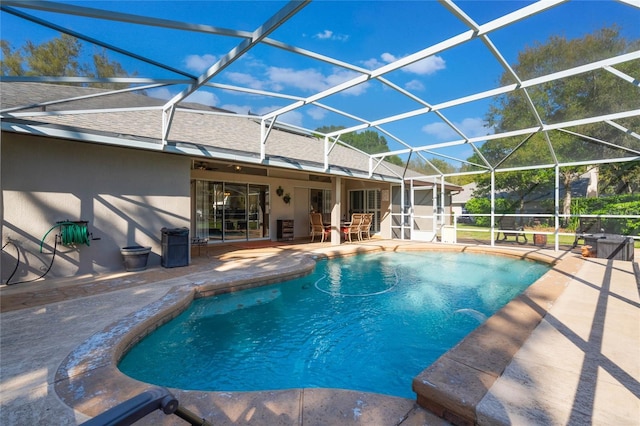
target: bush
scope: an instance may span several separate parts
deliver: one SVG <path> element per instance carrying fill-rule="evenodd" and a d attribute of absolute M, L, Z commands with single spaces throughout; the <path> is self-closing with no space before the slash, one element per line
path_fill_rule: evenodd
<path fill-rule="evenodd" d="M 571 205 L 571 214 L 575 216 L 580 215 L 637 215 L 640 211 L 640 195 L 620 195 L 596 198 L 573 198 Z M 606 232 L 627 235 L 640 235 L 640 219 L 633 219 L 602 218 L 601 224 Z M 466 210 L 472 215 L 483 214 L 489 215 L 491 211 L 490 198 L 472 198 L 465 205 Z M 517 204 L 512 201 L 500 198 L 495 200 L 496 204 L 495 212 L 497 216 L 504 214 L 515 214 Z M 490 227 L 490 216 L 474 216 L 475 224 L 484 227 Z M 576 231 L 579 221 L 578 217 L 572 217 L 567 228 Z"/>
<path fill-rule="evenodd" d="M 571 215 L 637 215 L 640 210 L 640 197 L 637 195 L 615 195 L 617 196 L 594 198 L 579 198 L 571 201 Z M 602 218 L 601 223 L 606 232 L 627 235 L 640 235 L 640 220 L 636 219 L 630 219 Z M 577 227 L 578 218 L 572 218 L 571 224 L 575 226 L 571 229 Z"/>
<path fill-rule="evenodd" d="M 603 218 L 601 222 L 603 227 L 607 232 L 626 235 L 640 235 L 640 220 L 638 219 L 623 218 L 619 219 L 609 218 Z M 600 210 L 595 211 L 593 214 L 604 215 L 637 215 L 640 210 L 640 201 L 633 202 L 614 204 Z"/>
<path fill-rule="evenodd" d="M 491 203 L 489 198 L 471 198 L 465 205 L 466 210 L 472 215 L 483 214 L 491 214 Z M 496 199 L 495 202 L 496 205 L 495 210 L 495 215 L 510 214 L 515 213 L 515 204 L 505 199 Z M 477 226 L 488 227 L 491 225 L 490 220 L 491 218 L 487 216 L 474 216 L 474 221 Z"/>

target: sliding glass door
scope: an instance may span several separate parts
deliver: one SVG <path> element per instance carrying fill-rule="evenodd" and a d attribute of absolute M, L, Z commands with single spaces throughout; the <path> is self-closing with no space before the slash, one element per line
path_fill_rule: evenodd
<path fill-rule="evenodd" d="M 247 240 L 247 185 L 237 184 L 224 184 L 224 193 L 225 199 L 223 212 L 224 222 L 224 226 L 223 239 L 228 240 Z"/>
<path fill-rule="evenodd" d="M 264 185 L 250 185 L 248 187 L 248 239 L 254 239 L 269 238 L 269 195 L 268 186 Z"/>
<path fill-rule="evenodd" d="M 198 238 L 206 238 L 210 240 L 226 241 L 259 239 L 269 237 L 268 204 L 269 193 L 266 185 L 201 181 L 195 181 L 193 198 L 194 214 L 194 236 Z"/>

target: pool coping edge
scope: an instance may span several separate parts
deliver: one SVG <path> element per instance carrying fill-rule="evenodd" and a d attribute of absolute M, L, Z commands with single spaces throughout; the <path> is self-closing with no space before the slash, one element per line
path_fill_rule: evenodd
<path fill-rule="evenodd" d="M 312 271 L 318 258 L 328 258 L 359 253 L 308 253 L 296 257 L 299 261 L 293 262 L 288 266 L 262 275 L 258 278 L 249 274 L 240 275 L 233 280 L 226 279 L 222 282 L 202 280 L 202 273 L 170 288 L 164 296 L 155 302 L 114 322 L 79 346 L 67 356 L 56 372 L 54 390 L 64 403 L 86 415 L 94 416 L 153 386 L 126 376 L 117 369 L 117 363 L 130 347 L 149 333 L 181 313 L 196 298 L 270 284 L 282 280 L 306 275 Z M 417 395 L 417 404 L 448 421 L 459 424 L 455 419 L 475 418 L 475 408 L 492 384 L 500 376 L 475 367 L 462 356 L 473 332 L 414 379 L 413 385 Z M 479 374 L 484 385 L 484 392 L 474 394 L 476 398 L 468 399 L 468 395 L 452 391 L 443 386 L 428 386 L 424 383 L 439 384 L 429 370 L 442 360 L 469 369 L 466 377 L 476 380 Z M 439 251 L 445 250 L 505 255 L 533 260 L 551 264 L 553 268 L 546 276 L 556 268 L 557 257 L 541 254 L 536 251 L 519 251 L 462 246 L 439 247 Z M 231 394 L 265 395 L 270 398 L 288 391 L 262 391 L 258 392 L 239 392 Z M 408 247 L 395 247 L 392 251 L 433 250 L 432 246 L 417 246 Z M 546 313 L 545 303 L 552 303 L 561 291 L 552 300 L 529 298 Z M 174 390 L 182 398 L 190 401 L 197 392 Z M 229 392 L 208 392 L 227 399 Z M 346 390 L 332 390 L 348 394 L 365 394 Z M 103 389 L 119 389 L 110 395 Z M 551 287 L 557 290 L 558 284 L 551 279 Z M 368 249 L 364 251 L 385 251 L 385 248 Z M 490 324 L 502 310 L 487 320 Z M 532 287 L 540 286 L 537 282 L 522 294 L 527 294 Z M 393 397 L 388 397 L 412 402 L 415 406 L 416 401 Z M 293 389 L 290 392 L 302 392 L 311 390 Z M 529 332 L 540 322 L 541 316 Z M 370 394 L 368 398 L 375 398 L 376 394 Z M 499 373 L 507 366 L 507 361 Z M 464 401 L 472 401 L 471 406 Z"/>
<path fill-rule="evenodd" d="M 572 277 L 579 269 L 581 265 L 580 256 L 572 254 L 560 260 L 549 262 L 552 268 L 521 294 L 513 299 L 481 325 L 414 378 L 412 387 L 417 396 L 417 404 L 455 425 L 466 426 L 478 424 L 477 407 L 493 385 L 500 377 L 511 362 L 513 357 L 539 324 L 557 299 L 567 287 Z M 530 253 L 522 256 L 528 259 L 545 262 L 545 257 Z M 497 250 L 488 250 L 484 247 L 480 251 L 495 254 Z M 516 253 L 503 253 L 510 255 L 520 256 Z"/>

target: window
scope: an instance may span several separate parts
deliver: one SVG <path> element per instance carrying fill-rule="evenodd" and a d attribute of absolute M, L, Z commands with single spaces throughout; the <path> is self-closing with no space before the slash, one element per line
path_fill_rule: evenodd
<path fill-rule="evenodd" d="M 354 190 L 349 192 L 349 217 L 353 213 L 373 213 L 373 218 L 371 232 L 380 232 L 381 208 L 381 204 L 380 189 L 372 189 L 370 190 Z"/>
<path fill-rule="evenodd" d="M 331 200 L 331 190 L 311 189 L 310 192 L 310 210 L 313 212 L 317 212 L 322 213 L 323 223 L 331 223 L 331 213 L 332 209 Z"/>

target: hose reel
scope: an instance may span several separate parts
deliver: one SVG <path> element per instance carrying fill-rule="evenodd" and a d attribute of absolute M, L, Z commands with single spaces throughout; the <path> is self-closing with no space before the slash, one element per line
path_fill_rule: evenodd
<path fill-rule="evenodd" d="M 58 221 L 54 226 L 49 229 L 42 239 L 40 245 L 40 252 L 42 252 L 44 241 L 50 232 L 56 228 L 60 228 L 60 233 L 56 236 L 62 245 L 69 247 L 73 247 L 80 244 L 90 245 L 90 240 L 97 240 L 100 238 L 93 238 L 93 234 L 88 231 L 88 221 L 71 221 L 67 220 L 65 221 Z"/>
<path fill-rule="evenodd" d="M 64 221 L 59 221 L 47 231 L 41 240 L 40 245 L 40 253 L 43 253 L 43 245 L 45 240 L 49 233 L 55 229 L 60 228 L 60 232 L 55 235 L 54 244 L 51 261 L 46 271 L 36 278 L 12 283 L 10 281 L 17 271 L 20 261 L 20 250 L 14 242 L 10 241 L 3 246 L 2 251 L 10 243 L 16 247 L 16 266 L 6 282 L 7 285 L 17 284 L 35 281 L 44 277 L 51 269 L 56 255 L 58 243 L 68 247 L 75 247 L 82 244 L 89 246 L 91 240 L 98 240 L 101 238 L 93 238 L 93 234 L 88 231 L 88 221 L 72 221 L 66 220 Z"/>

